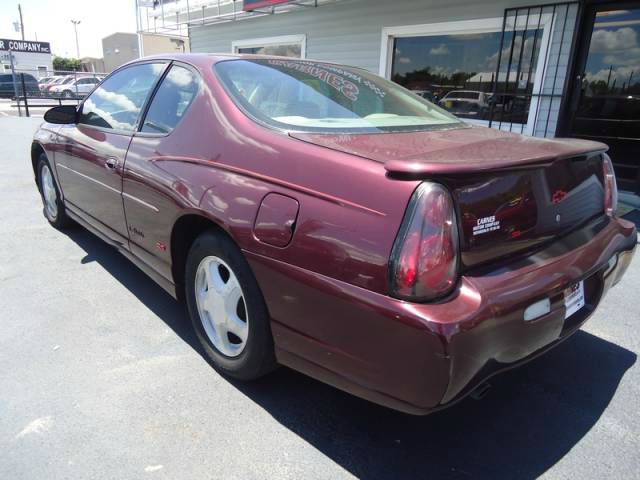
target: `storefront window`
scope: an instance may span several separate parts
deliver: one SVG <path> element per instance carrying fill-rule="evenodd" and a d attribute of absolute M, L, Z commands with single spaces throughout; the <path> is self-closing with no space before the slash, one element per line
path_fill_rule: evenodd
<path fill-rule="evenodd" d="M 306 41 L 305 35 L 291 35 L 289 36 L 284 36 L 265 38 L 248 39 L 236 41 L 232 45 L 234 53 L 245 54 L 270 55 L 281 56 L 293 58 L 305 58 L 304 46 Z"/>
<path fill-rule="evenodd" d="M 393 39 L 393 54 L 391 66 L 391 79 L 462 118 L 478 120 L 488 120 L 493 109 L 493 119 L 516 123 L 526 123 L 530 105 L 542 35 L 542 29 L 531 29 L 526 31 L 505 32 L 504 47 L 500 53 L 501 31 L 467 34 L 463 33 L 455 34 L 398 37 Z M 500 58 L 500 75 L 495 76 Z"/>
<path fill-rule="evenodd" d="M 292 44 L 288 45 L 273 45 L 250 47 L 241 47 L 237 48 L 237 53 L 244 54 L 274 55 L 296 58 L 301 58 L 301 46 L 298 44 Z"/>

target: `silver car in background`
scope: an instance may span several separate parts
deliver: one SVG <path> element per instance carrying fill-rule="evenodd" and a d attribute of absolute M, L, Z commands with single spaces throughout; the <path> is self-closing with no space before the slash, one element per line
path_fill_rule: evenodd
<path fill-rule="evenodd" d="M 97 76 L 88 76 L 87 75 L 75 77 L 71 76 L 70 80 L 51 86 L 48 92 L 50 96 L 58 98 L 71 99 L 84 97 L 93 90 L 93 88 L 101 82 L 101 78 Z"/>

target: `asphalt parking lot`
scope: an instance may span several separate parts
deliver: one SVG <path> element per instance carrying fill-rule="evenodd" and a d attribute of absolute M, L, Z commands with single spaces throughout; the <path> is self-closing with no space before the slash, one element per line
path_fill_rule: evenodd
<path fill-rule="evenodd" d="M 640 348 L 640 259 L 636 257 L 622 283 L 612 290 L 584 329 L 543 357 L 491 380 L 492 387 L 482 399 L 468 398 L 453 408 L 425 417 L 408 416 L 367 403 L 284 368 L 253 384 L 236 383 L 219 376 L 204 360 L 182 308 L 121 255 L 79 227 L 62 234 L 50 227 L 44 219 L 29 160 L 30 138 L 41 118 L 13 118 L 0 115 L 0 232 L 0 478 L 13 480 L 45 478 L 182 479 L 333 479 L 474 478 L 527 479 L 541 476 L 556 479 L 640 478 L 640 368 L 636 359 Z"/>

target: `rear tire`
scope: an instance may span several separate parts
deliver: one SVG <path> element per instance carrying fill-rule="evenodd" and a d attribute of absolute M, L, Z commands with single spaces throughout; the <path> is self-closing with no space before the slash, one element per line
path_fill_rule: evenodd
<path fill-rule="evenodd" d="M 208 231 L 196 238 L 187 256 L 185 275 L 185 296 L 192 324 L 198 338 L 213 366 L 223 374 L 242 380 L 251 380 L 259 377 L 274 369 L 276 364 L 268 311 L 258 284 L 244 256 L 230 238 L 220 233 Z"/>
<path fill-rule="evenodd" d="M 63 201 L 61 200 L 60 191 L 47 158 L 43 152 L 39 157 L 37 169 L 38 177 L 38 185 L 43 203 L 43 212 L 45 217 L 52 226 L 63 231 L 72 222 L 67 215 Z"/>

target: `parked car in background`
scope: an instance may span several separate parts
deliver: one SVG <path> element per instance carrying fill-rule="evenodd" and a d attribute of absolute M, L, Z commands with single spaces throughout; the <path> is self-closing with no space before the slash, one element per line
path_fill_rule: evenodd
<path fill-rule="evenodd" d="M 95 76 L 70 76 L 69 80 L 53 86 L 49 89 L 50 96 L 57 98 L 63 98 L 68 99 L 81 98 L 87 95 L 101 80 Z"/>
<path fill-rule="evenodd" d="M 67 75 L 61 75 L 59 76 L 55 76 L 47 83 L 40 87 L 43 94 L 48 94 L 50 90 L 54 86 L 59 85 L 65 82 L 70 82 L 73 78 L 73 76 Z"/>
<path fill-rule="evenodd" d="M 431 90 L 411 90 L 413 93 L 431 102 L 436 103 L 437 103 L 437 96 L 435 92 Z"/>
<path fill-rule="evenodd" d="M 221 373 L 244 380 L 254 379 L 283 364 L 369 400 L 413 414 L 424 414 L 455 403 L 496 373 L 532 359 L 568 338 L 588 319 L 629 266 L 638 241 L 635 225 L 616 216 L 617 191 L 613 169 L 604 144 L 584 140 L 538 139 L 470 125 L 394 83 L 357 68 L 304 60 L 222 54 L 150 57 L 118 68 L 77 106 L 61 105 L 47 112 L 31 146 L 31 161 L 47 220 L 61 230 L 73 219 L 119 250 L 173 296 L 186 302 L 193 327 L 206 355 Z"/>
<path fill-rule="evenodd" d="M 53 83 L 61 77 L 57 76 L 52 76 L 50 77 L 44 77 L 46 78 L 40 80 L 39 83 L 39 87 L 42 93 L 46 92 L 48 86 L 53 84 Z"/>
<path fill-rule="evenodd" d="M 447 93 L 439 102 L 441 106 L 451 113 L 468 117 L 484 118 L 488 111 L 490 94 L 484 92 L 468 90 L 455 90 Z"/>
<path fill-rule="evenodd" d="M 57 77 L 53 76 L 46 76 L 38 79 L 38 83 L 40 88 L 41 88 L 45 85 L 51 81 L 55 78 Z"/>
<path fill-rule="evenodd" d="M 10 74 L 0 74 L 0 98 L 16 98 L 16 90 L 17 88 L 17 93 L 20 97 L 24 96 L 25 90 L 27 96 L 31 97 L 40 95 L 40 91 L 37 79 L 33 75 L 26 73 L 17 73 L 15 77 L 15 84 L 13 74 L 9 73 Z M 24 76 L 24 90 L 23 88 L 22 75 Z"/>

